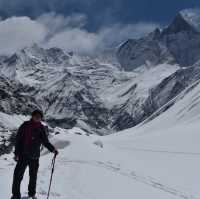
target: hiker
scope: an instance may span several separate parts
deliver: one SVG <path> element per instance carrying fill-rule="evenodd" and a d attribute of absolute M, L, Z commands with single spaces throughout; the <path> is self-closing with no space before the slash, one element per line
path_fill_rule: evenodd
<path fill-rule="evenodd" d="M 29 169 L 29 174 L 30 178 L 29 181 L 28 192 L 29 198 L 36 199 L 35 195 L 36 193 L 36 186 L 37 176 L 39 165 L 40 152 L 41 144 L 45 146 L 48 150 L 56 155 L 58 155 L 58 151 L 56 149 L 49 141 L 44 127 L 41 122 L 43 118 L 43 114 L 41 110 L 36 110 L 32 112 L 32 116 L 30 120 L 29 121 L 25 121 L 19 128 L 17 134 L 14 154 L 16 154 L 14 158 L 17 163 L 14 173 L 12 189 L 12 193 L 13 195 L 11 199 L 21 199 L 20 189 L 20 185 L 27 167 L 28 165 Z"/>

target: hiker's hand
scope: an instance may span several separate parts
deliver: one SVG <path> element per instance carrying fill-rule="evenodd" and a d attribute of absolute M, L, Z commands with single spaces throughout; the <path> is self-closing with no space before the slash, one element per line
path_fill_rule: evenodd
<path fill-rule="evenodd" d="M 14 158 L 14 159 L 17 163 L 19 160 L 19 156 L 15 155 Z"/>
<path fill-rule="evenodd" d="M 57 149 L 55 149 L 54 152 L 54 153 L 56 157 L 59 153 Z"/>

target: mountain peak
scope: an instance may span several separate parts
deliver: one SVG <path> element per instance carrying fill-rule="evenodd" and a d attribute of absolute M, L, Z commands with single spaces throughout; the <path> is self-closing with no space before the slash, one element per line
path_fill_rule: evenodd
<path fill-rule="evenodd" d="M 187 16 L 185 12 L 187 11 L 182 11 L 178 13 L 172 22 L 167 28 L 163 30 L 163 34 L 164 34 L 168 33 L 166 34 L 172 33 L 172 34 L 174 33 L 175 34 L 179 32 L 185 31 L 189 31 L 198 32 L 198 30 L 195 25 L 190 22 L 191 18 L 190 21 L 187 17 L 184 16 Z M 200 23 L 200 20 L 199 21 Z"/>
<path fill-rule="evenodd" d="M 183 17 L 184 20 L 198 32 L 200 32 L 200 9 L 186 9 L 181 11 L 180 10 L 179 15 Z"/>

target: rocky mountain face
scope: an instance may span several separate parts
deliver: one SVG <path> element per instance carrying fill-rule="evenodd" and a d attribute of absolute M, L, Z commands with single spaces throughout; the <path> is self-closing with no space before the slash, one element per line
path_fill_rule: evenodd
<path fill-rule="evenodd" d="M 183 67 L 191 66 L 197 62 L 200 58 L 200 27 L 199 23 L 200 19 L 199 17 L 200 15 L 199 11 L 189 9 L 189 10 L 180 11 L 170 25 L 162 30 L 158 29 L 151 33 L 145 37 L 138 40 L 131 39 L 122 45 L 117 53 L 118 60 L 124 68 L 125 70 L 130 71 L 142 65 L 149 65 L 153 66 L 162 63 L 169 63 L 173 64 L 176 63 Z"/>
<path fill-rule="evenodd" d="M 0 59 L 0 76 L 1 80 L 0 87 L 0 103 L 1 111 L 7 115 L 18 114 L 29 115 L 32 110 L 36 107 L 41 108 L 45 113 L 47 122 L 52 126 L 58 126 L 66 128 L 79 127 L 90 133 L 97 133 L 103 135 L 119 131 L 136 125 L 143 121 L 167 104 L 171 104 L 167 108 L 173 105 L 171 101 L 189 86 L 200 78 L 200 34 L 199 29 L 200 19 L 200 14 L 195 10 L 184 10 L 178 14 L 170 25 L 162 30 L 158 29 L 143 38 L 136 40 L 130 39 L 123 44 L 117 49 L 112 50 L 110 49 L 95 57 L 84 57 L 76 55 L 72 53 L 67 53 L 58 48 L 45 49 L 35 45 L 22 50 L 9 57 L 3 56 Z"/>

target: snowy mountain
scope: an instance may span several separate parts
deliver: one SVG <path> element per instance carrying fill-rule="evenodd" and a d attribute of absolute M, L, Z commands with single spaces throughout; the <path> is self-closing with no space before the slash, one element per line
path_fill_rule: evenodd
<path fill-rule="evenodd" d="M 159 29 L 157 29 L 152 33 L 151 33 L 145 37 L 138 40 L 133 39 L 129 39 L 128 41 L 121 45 L 117 53 L 117 56 L 120 63 L 123 69 L 127 71 L 131 71 L 135 69 L 144 65 L 145 66 L 151 66 L 166 63 L 172 64 L 175 63 L 174 57 L 171 54 L 169 50 L 166 46 L 161 40 L 160 42 L 160 37 L 161 33 Z"/>
<path fill-rule="evenodd" d="M 142 65 L 148 65 L 152 66 L 165 62 L 173 64 L 176 63 L 183 67 L 191 66 L 197 62 L 200 58 L 200 50 L 199 46 L 200 40 L 199 24 L 200 20 L 199 16 L 200 16 L 199 10 L 195 10 L 187 9 L 189 10 L 184 10 L 177 14 L 177 15 L 170 25 L 162 30 L 158 29 L 151 33 L 145 37 L 138 40 L 131 39 L 122 45 L 121 46 L 117 54 L 118 59 L 124 69 L 129 71 L 141 66 Z"/>
<path fill-rule="evenodd" d="M 124 43 L 117 49 L 108 49 L 101 53 L 92 57 L 82 56 L 66 52 L 58 48 L 45 49 L 36 45 L 21 50 L 10 56 L 0 56 L 0 63 L 0 176 L 1 198 L 8 198 L 10 194 L 10 187 L 14 163 L 11 152 L 13 139 L 17 128 L 28 116 L 33 109 L 37 107 L 42 109 L 45 113 L 46 121 L 50 127 L 50 139 L 60 151 L 56 164 L 56 168 L 52 186 L 51 198 L 66 199 L 66 196 L 72 199 L 119 199 L 123 198 L 130 199 L 134 197 L 144 199 L 149 198 L 176 199 L 180 198 L 189 199 L 199 199 L 199 161 L 200 151 L 199 142 L 200 80 L 200 11 L 189 9 L 179 12 L 170 25 L 162 30 L 158 29 L 141 39 L 130 39 Z M 38 197 L 46 197 L 50 168 L 50 161 L 51 155 L 43 149 L 38 184 Z M 27 177 L 22 186 L 22 194 L 26 195 Z"/>
<path fill-rule="evenodd" d="M 22 113 L 28 115 L 33 106 L 43 109 L 46 115 L 46 120 L 53 126 L 61 126 L 65 128 L 72 128 L 75 126 L 79 127 L 92 133 L 107 134 L 133 126 L 144 120 L 149 114 L 144 109 L 144 104 L 149 94 L 149 90 L 158 84 L 165 78 L 174 73 L 180 67 L 176 65 L 163 64 L 150 68 L 143 66 L 138 70 L 131 72 L 127 72 L 123 71 L 109 60 L 103 62 L 101 57 L 96 58 L 84 57 L 68 54 L 61 50 L 56 48 L 50 49 L 44 49 L 35 45 L 29 48 L 26 48 L 5 59 L 0 66 L 2 77 L 6 78 L 9 82 L 14 82 L 14 87 L 19 95 L 27 96 L 28 103 L 24 103 L 26 111 Z M 7 109 L 2 111 L 10 115 L 12 113 L 19 114 L 16 108 L 11 111 Z M 160 75 L 152 76 L 156 71 Z M 16 106 L 20 104 L 16 102 Z M 32 104 L 32 107 L 28 104 Z"/>
<path fill-rule="evenodd" d="M 36 45 L 22 49 L 11 56 L 1 56 L 0 63 L 0 71 L 2 82 L 2 99 L 0 103 L 2 107 L 2 112 L 9 115 L 16 114 L 20 114 L 29 115 L 31 111 L 34 107 L 40 107 L 45 113 L 47 122 L 53 127 L 58 126 L 69 129 L 74 127 L 78 127 L 90 133 L 95 133 L 103 135 L 126 129 L 134 126 L 145 120 L 163 106 L 169 102 L 199 78 L 200 42 L 200 33 L 197 31 L 199 11 L 190 9 L 179 12 L 170 25 L 162 30 L 158 29 L 143 38 L 136 40 L 130 39 L 121 45 L 116 49 L 107 49 L 99 54 L 92 57 L 80 56 L 73 53 L 68 53 L 58 48 L 45 49 Z"/>

